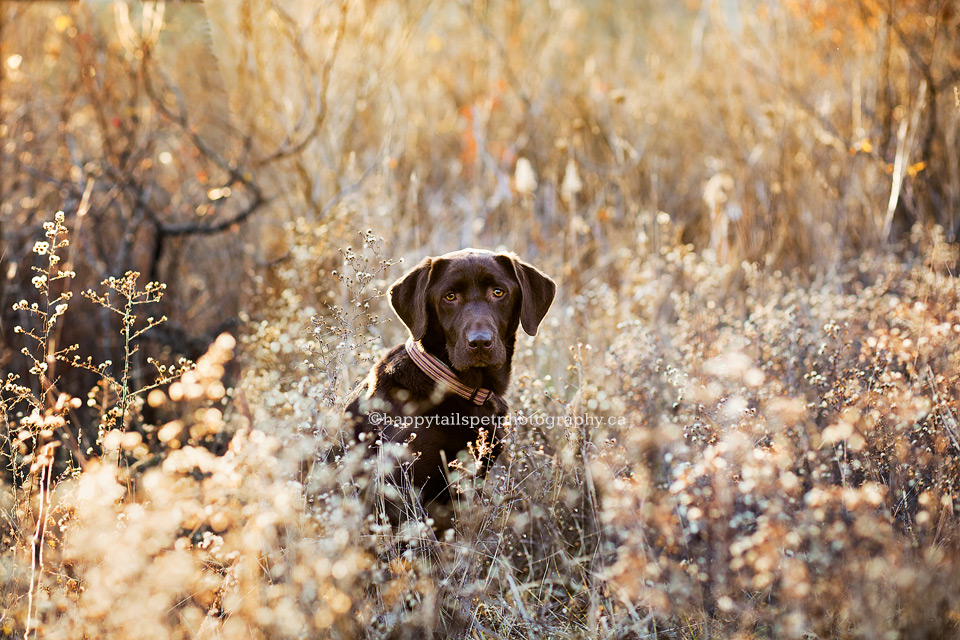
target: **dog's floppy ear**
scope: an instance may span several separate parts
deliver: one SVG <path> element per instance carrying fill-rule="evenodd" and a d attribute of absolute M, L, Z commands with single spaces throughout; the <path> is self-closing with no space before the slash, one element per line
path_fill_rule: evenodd
<path fill-rule="evenodd" d="M 502 254 L 497 258 L 505 262 L 509 262 L 508 268 L 512 269 L 520 288 L 521 303 L 520 310 L 520 323 L 526 333 L 532 336 L 536 336 L 539 325 L 549 309 L 555 296 L 556 290 L 556 284 L 552 279 L 531 265 L 524 262 L 513 256 L 506 254 Z"/>
<path fill-rule="evenodd" d="M 420 264 L 392 284 L 389 290 L 390 303 L 395 312 L 407 327 L 415 340 L 420 340 L 426 332 L 428 320 L 428 308 L 427 291 L 433 263 L 432 258 L 425 258 Z"/>

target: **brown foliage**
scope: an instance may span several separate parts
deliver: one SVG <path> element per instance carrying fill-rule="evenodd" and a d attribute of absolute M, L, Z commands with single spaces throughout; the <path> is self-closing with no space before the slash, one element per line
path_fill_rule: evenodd
<path fill-rule="evenodd" d="M 957 624 L 960 341 L 956 272 L 960 168 L 960 14 L 951 2 L 630 2 L 207 2 L 197 3 L 1 3 L 0 15 L 0 361 L 5 376 L 0 400 L 0 634 L 36 637 L 417 637 L 427 632 L 474 637 L 945 637 Z M 316 454 L 343 442 L 337 405 L 380 350 L 403 337 L 379 294 L 402 270 L 396 263 L 471 245 L 514 250 L 559 280 L 559 298 L 537 337 L 518 343 L 512 407 L 515 427 L 484 488 L 469 482 L 470 459 L 460 460 L 461 486 L 483 508 L 460 515 L 455 538 L 437 541 L 425 520 L 396 533 L 362 511 L 358 493 L 378 475 L 349 449 L 339 460 Z M 107 289 L 142 291 L 168 287 L 126 316 L 104 307 Z"/>

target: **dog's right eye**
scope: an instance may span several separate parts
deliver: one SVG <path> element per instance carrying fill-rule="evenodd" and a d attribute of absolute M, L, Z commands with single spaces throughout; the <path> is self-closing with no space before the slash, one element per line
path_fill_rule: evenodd
<path fill-rule="evenodd" d="M 453 292 L 449 292 L 444 296 L 444 300 L 452 302 L 456 300 L 456 294 Z"/>

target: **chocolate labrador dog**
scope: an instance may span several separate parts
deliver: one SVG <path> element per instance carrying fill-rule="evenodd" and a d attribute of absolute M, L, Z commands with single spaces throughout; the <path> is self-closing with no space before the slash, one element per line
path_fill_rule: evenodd
<path fill-rule="evenodd" d="M 351 398 L 345 412 L 354 425 L 354 435 L 374 453 L 378 442 L 408 443 L 413 459 L 405 472 L 398 465 L 392 474 L 399 485 L 404 473 L 439 529 L 447 527 L 452 497 L 448 484 L 449 466 L 465 450 L 477 459 L 477 474 L 482 478 L 501 451 L 502 421 L 509 410 L 503 397 L 509 383 L 516 333 L 520 325 L 529 335 L 535 335 L 555 296 L 556 284 L 541 271 L 511 255 L 476 249 L 467 249 L 424 260 L 392 285 L 389 291 L 391 305 L 411 334 L 406 343 L 390 350 L 375 366 Z M 386 500 L 388 516 L 396 525 L 401 515 L 399 501 Z"/>

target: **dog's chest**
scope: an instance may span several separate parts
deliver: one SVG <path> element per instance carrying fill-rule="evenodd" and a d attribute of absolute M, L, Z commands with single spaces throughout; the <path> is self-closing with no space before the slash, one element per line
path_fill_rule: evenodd
<path fill-rule="evenodd" d="M 492 404 L 479 406 L 455 397 L 448 397 L 432 408 L 407 417 L 405 420 L 386 426 L 382 433 L 385 440 L 396 442 L 412 442 L 414 449 L 422 451 L 425 445 L 435 450 L 442 450 L 449 455 L 455 455 L 479 438 L 485 438 L 489 441 L 502 427 L 503 414 L 498 415 Z"/>

